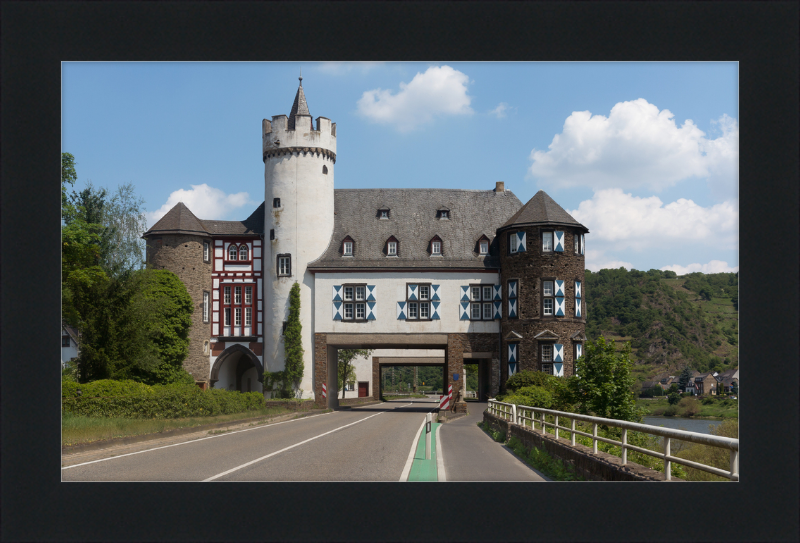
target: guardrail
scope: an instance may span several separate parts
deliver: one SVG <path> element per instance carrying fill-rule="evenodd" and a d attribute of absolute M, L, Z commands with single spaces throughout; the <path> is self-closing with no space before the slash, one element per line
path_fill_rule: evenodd
<path fill-rule="evenodd" d="M 502 419 L 524 427 L 529 420 L 531 430 L 535 432 L 537 423 L 541 425 L 541 433 L 545 433 L 548 426 L 553 428 L 557 438 L 558 430 L 570 431 L 571 443 L 574 447 L 576 443 L 575 435 L 579 435 L 591 438 L 593 453 L 598 453 L 597 445 L 598 441 L 621 447 L 622 465 L 627 464 L 627 451 L 631 450 L 664 460 L 664 468 L 665 480 L 671 480 L 671 462 L 728 478 L 732 481 L 739 481 L 738 464 L 739 440 L 735 439 L 618 420 L 505 403 L 490 399 L 488 405 L 489 413 Z M 730 450 L 730 471 L 724 470 L 670 455 L 671 439 L 721 448 Z M 664 437 L 664 449 L 661 453 L 626 443 L 628 430 Z M 597 435 L 598 425 L 620 428 L 622 432 L 622 441 L 617 441 Z M 592 423 L 593 430 L 591 434 L 576 429 L 576 421 Z M 559 426 L 559 417 L 571 420 L 571 427 Z M 544 420 L 547 415 L 554 416 L 554 423 Z"/>

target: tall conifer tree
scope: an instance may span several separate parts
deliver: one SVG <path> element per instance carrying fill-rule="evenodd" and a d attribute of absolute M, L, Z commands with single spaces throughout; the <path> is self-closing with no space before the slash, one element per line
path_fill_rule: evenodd
<path fill-rule="evenodd" d="M 284 347 L 285 351 L 285 369 L 287 381 L 292 385 L 296 394 L 300 394 L 299 387 L 301 381 L 304 373 L 304 366 L 303 357 L 304 351 L 302 345 L 302 326 L 300 320 L 300 289 L 299 285 L 296 281 L 291 289 L 290 294 L 289 313 L 286 330 L 284 335 L 285 339 Z"/>

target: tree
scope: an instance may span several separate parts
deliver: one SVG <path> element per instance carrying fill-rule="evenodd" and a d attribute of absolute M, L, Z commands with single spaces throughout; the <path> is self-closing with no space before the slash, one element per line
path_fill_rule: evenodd
<path fill-rule="evenodd" d="M 579 377 L 573 377 L 568 380 L 567 385 L 573 398 L 577 403 L 578 412 L 585 414 L 593 414 L 600 417 L 637 422 L 641 420 L 641 415 L 635 406 L 634 379 L 631 374 L 630 343 L 626 343 L 621 353 L 616 353 L 614 340 L 607 342 L 602 336 L 595 341 L 588 341 L 584 350 L 584 356 L 576 361 L 576 372 Z"/>
<path fill-rule="evenodd" d="M 304 350 L 302 346 L 302 326 L 300 320 L 300 289 L 299 285 L 296 281 L 290 290 L 289 313 L 286 330 L 284 334 L 285 340 L 284 345 L 286 378 L 293 388 L 297 396 L 303 392 L 298 389 L 304 373 L 304 363 L 303 358 Z"/>
<path fill-rule="evenodd" d="M 732 383 L 731 389 L 731 393 L 738 396 L 739 394 L 739 390 L 738 381 L 734 380 Z"/>
<path fill-rule="evenodd" d="M 370 349 L 340 349 L 337 354 L 338 364 L 337 370 L 338 380 L 338 387 L 342 393 L 342 398 L 345 398 L 346 384 L 356 379 L 355 369 L 352 362 L 358 357 L 369 358 L 374 350 Z"/>
<path fill-rule="evenodd" d="M 62 216 L 69 208 L 69 204 L 66 185 L 74 186 L 75 181 L 77 180 L 77 174 L 75 168 L 75 160 L 73 154 L 62 152 L 61 157 L 61 185 L 62 207 Z"/>
<path fill-rule="evenodd" d="M 692 373 L 690 367 L 686 366 L 682 371 L 679 377 L 679 390 L 685 391 L 691 379 Z"/>
<path fill-rule="evenodd" d="M 109 230 L 107 267 L 115 273 L 120 273 L 125 271 L 143 269 L 145 260 L 145 243 L 141 236 L 147 229 L 146 219 L 144 211 L 144 200 L 136 195 L 134 187 L 131 183 L 118 186 L 117 191 L 111 198 L 104 210 L 103 223 Z"/>
<path fill-rule="evenodd" d="M 681 399 L 681 395 L 677 392 L 673 392 L 668 395 L 668 403 L 671 405 L 675 405 L 679 403 Z"/>

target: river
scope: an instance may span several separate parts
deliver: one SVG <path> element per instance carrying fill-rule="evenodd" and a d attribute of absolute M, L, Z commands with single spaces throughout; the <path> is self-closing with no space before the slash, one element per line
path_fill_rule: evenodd
<path fill-rule="evenodd" d="M 694 419 L 678 417 L 648 416 L 644 416 L 643 423 L 655 426 L 663 426 L 667 428 L 677 429 L 706 434 L 711 434 L 710 425 L 715 427 L 720 424 L 723 420 L 699 419 Z"/>

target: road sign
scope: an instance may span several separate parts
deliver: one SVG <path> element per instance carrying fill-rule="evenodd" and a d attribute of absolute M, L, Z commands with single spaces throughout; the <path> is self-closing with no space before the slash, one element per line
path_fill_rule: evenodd
<path fill-rule="evenodd" d="M 458 373 L 454 373 L 453 376 L 453 380 L 456 381 L 459 379 L 459 375 Z"/>

